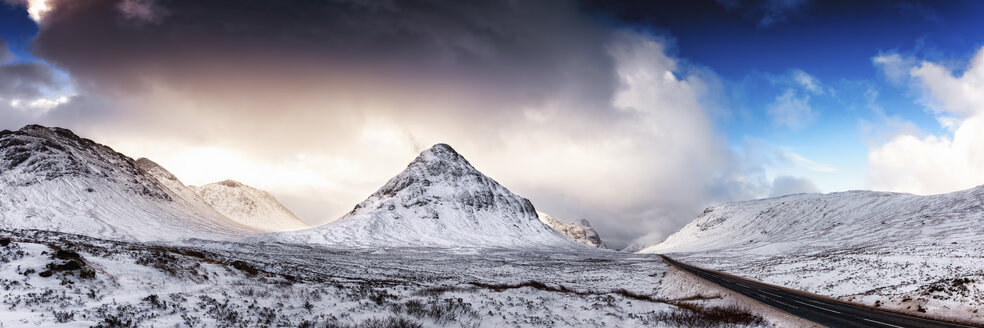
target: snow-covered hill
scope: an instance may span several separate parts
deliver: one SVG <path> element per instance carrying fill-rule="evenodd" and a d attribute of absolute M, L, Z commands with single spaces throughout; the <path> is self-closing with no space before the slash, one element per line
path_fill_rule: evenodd
<path fill-rule="evenodd" d="M 606 248 L 599 235 L 591 227 L 589 222 L 583 219 L 572 223 L 565 223 L 545 213 L 537 211 L 538 217 L 542 222 L 555 230 L 576 241 L 593 247 Z"/>
<path fill-rule="evenodd" d="M 479 171 L 448 145 L 438 144 L 423 152 L 401 173 L 390 180 L 381 188 L 339 220 L 316 228 L 294 232 L 270 234 L 261 237 L 276 241 L 373 247 L 497 247 L 516 248 L 549 246 L 582 247 L 540 221 L 532 204 L 526 199 L 516 195 Z"/>
<path fill-rule="evenodd" d="M 684 261 L 775 284 L 871 305 L 952 317 L 971 318 L 984 323 L 984 314 L 975 310 L 984 305 L 984 248 L 984 195 L 984 186 L 941 195 L 923 196 L 885 192 L 855 191 L 826 194 L 804 194 L 720 205 L 708 208 L 691 223 L 659 244 L 643 249 L 641 253 L 664 253 Z"/>
<path fill-rule="evenodd" d="M 760 200 L 720 205 L 708 208 L 691 223 L 659 244 L 643 249 L 643 253 L 708 251 L 724 249 L 743 249 L 763 254 L 779 254 L 797 251 L 801 248 L 860 246 L 879 243 L 929 241 L 940 243 L 969 242 L 984 234 L 984 186 L 973 189 L 941 195 L 927 196 L 881 192 L 855 191 L 827 194 L 803 194 Z"/>
<path fill-rule="evenodd" d="M 191 238 L 221 238 L 241 236 L 254 230 L 234 222 L 215 212 L 192 204 L 170 188 L 151 173 L 140 168 L 136 161 L 109 148 L 78 136 L 66 129 L 29 125 L 17 131 L 0 130 L 0 228 L 52 230 L 113 239 L 144 240 L 167 240 Z"/>
<path fill-rule="evenodd" d="M 242 224 L 269 232 L 280 231 L 289 231 L 310 228 L 310 226 L 299 220 L 294 214 L 268 193 L 232 180 L 227 180 L 209 184 L 199 187 L 191 187 L 207 204 L 227 217 Z"/>

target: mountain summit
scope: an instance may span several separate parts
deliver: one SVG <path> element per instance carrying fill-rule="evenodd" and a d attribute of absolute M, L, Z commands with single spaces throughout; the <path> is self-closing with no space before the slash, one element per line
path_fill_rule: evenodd
<path fill-rule="evenodd" d="M 573 222 L 563 222 L 556 218 L 546 213 L 541 212 L 537 212 L 540 220 L 545 224 L 575 241 L 589 246 L 601 248 L 607 248 L 596 231 L 592 228 L 587 220 L 583 219 Z"/>
<path fill-rule="evenodd" d="M 417 246 L 436 247 L 507 247 L 578 246 L 574 242 L 542 223 L 530 201 L 514 194 L 497 182 L 481 173 L 451 147 L 445 144 L 438 144 L 420 153 L 404 171 L 391 179 L 381 188 L 339 220 L 313 229 L 268 235 L 276 240 L 287 241 L 358 246 L 409 247 Z"/>

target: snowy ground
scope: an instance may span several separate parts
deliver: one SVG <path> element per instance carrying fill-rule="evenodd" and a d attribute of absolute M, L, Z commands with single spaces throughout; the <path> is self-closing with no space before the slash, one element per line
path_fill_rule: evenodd
<path fill-rule="evenodd" d="M 878 307 L 894 309 L 918 314 L 984 322 L 984 295 L 984 222 L 981 214 L 984 207 L 984 186 L 946 194 L 926 196 L 883 192 L 855 191 L 826 194 L 803 194 L 719 205 L 708 208 L 689 224 L 663 242 L 644 249 L 642 253 L 662 253 L 697 266 L 723 271 L 755 280 Z"/>
<path fill-rule="evenodd" d="M 635 326 L 672 327 L 698 326 L 702 321 L 693 318 L 725 305 L 721 300 L 694 293 L 679 282 L 664 283 L 667 267 L 652 256 L 601 250 L 577 254 L 544 251 L 399 249 L 381 250 L 319 248 L 289 245 L 256 245 L 192 241 L 179 246 L 98 240 L 80 236 L 38 231 L 0 231 L 0 299 L 0 325 L 4 327 L 37 326 L 87 327 L 92 326 L 212 326 L 393 327 L 619 327 Z M 730 325 L 725 318 L 711 326 L 736 327 L 748 324 Z M 750 315 L 740 312 L 729 317 Z"/>
<path fill-rule="evenodd" d="M 764 251 L 758 254 L 751 250 L 739 249 L 728 251 L 668 254 L 679 260 L 698 266 L 719 270 L 759 281 L 872 306 L 925 315 L 965 320 L 984 324 L 984 271 L 984 247 L 946 243 L 925 245 L 905 244 L 872 245 L 867 247 L 819 248 L 809 252 L 791 252 L 779 255 Z"/>

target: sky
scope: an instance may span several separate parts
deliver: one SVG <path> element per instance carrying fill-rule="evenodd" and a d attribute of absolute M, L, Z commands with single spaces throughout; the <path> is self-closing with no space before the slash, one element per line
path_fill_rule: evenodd
<path fill-rule="evenodd" d="M 610 246 L 657 242 L 691 221 L 704 208 L 714 204 L 808 192 L 832 192 L 863 189 L 933 195 L 984 185 L 984 94 L 984 1 L 818 1 L 802 0 L 594 1 L 584 0 L 451 2 L 431 0 L 238 1 L 235 5 L 215 0 L 0 0 L 0 129 L 15 129 L 31 123 L 65 127 L 132 157 L 150 157 L 193 186 L 232 178 L 272 193 L 307 223 L 318 224 L 337 219 L 399 172 L 421 151 L 437 143 L 448 143 L 483 172 L 532 202 L 536 208 L 563 220 L 588 219 Z"/>

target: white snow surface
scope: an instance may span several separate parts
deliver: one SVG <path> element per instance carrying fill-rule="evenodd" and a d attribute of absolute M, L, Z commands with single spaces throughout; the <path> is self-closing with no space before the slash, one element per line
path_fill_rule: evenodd
<path fill-rule="evenodd" d="M 12 239 L 0 246 L 0 300 L 0 326 L 5 327 L 352 327 L 476 327 L 682 327 L 667 318 L 668 314 L 686 314 L 690 311 L 674 304 L 681 303 L 711 307 L 726 306 L 720 299 L 706 299 L 665 274 L 667 267 L 654 256 L 615 252 L 585 247 L 574 251 L 538 252 L 488 249 L 476 255 L 413 248 L 348 250 L 301 245 L 243 244 L 224 242 L 188 243 L 184 245 L 98 240 L 82 236 L 40 231 L 0 231 L 0 237 Z M 54 269 L 63 264 L 80 264 L 74 269 Z M 403 319 L 402 325 L 389 318 Z M 752 327 L 770 327 L 766 323 Z"/>
<path fill-rule="evenodd" d="M 207 204 L 230 219 L 245 225 L 269 232 L 301 230 L 311 227 L 300 220 L 269 193 L 249 186 L 233 180 L 220 181 L 199 187 L 191 187 Z"/>
<path fill-rule="evenodd" d="M 192 238 L 222 239 L 242 236 L 254 230 L 231 221 L 216 212 L 192 205 L 153 176 L 138 167 L 136 161 L 109 148 L 78 136 L 66 129 L 29 125 L 17 131 L 0 130 L 0 227 L 8 229 L 35 229 L 66 232 L 103 238 L 127 240 L 174 240 Z"/>
<path fill-rule="evenodd" d="M 584 247 L 542 223 L 530 201 L 514 194 L 492 179 L 482 174 L 448 145 L 438 144 L 423 152 L 401 173 L 390 180 L 381 188 L 347 214 L 336 221 L 315 228 L 292 232 L 261 235 L 258 239 L 291 243 L 333 244 L 349 247 L 420 247 L 462 248 L 489 247 L 495 248 Z"/>
<path fill-rule="evenodd" d="M 708 208 L 691 223 L 659 244 L 643 249 L 641 253 L 667 253 L 741 249 L 766 255 L 812 252 L 824 247 L 859 247 L 890 243 L 909 243 L 919 241 L 971 243 L 984 233 L 984 186 L 973 189 L 940 195 L 928 196 L 883 192 L 853 191 L 828 194 L 801 194 L 769 199 L 726 204 Z"/>
<path fill-rule="evenodd" d="M 538 218 L 545 224 L 577 242 L 594 247 L 603 248 L 607 248 L 596 231 L 592 228 L 587 220 L 582 219 L 576 222 L 567 223 L 559 220 L 549 214 L 537 211 Z"/>
<path fill-rule="evenodd" d="M 639 253 L 662 253 L 692 264 L 740 275 L 751 279 L 865 304 L 984 323 L 984 314 L 977 310 L 984 305 L 984 244 L 984 186 L 941 195 L 923 196 L 885 192 L 855 191 L 826 194 L 801 194 L 769 199 L 726 204 L 708 208 L 691 223 L 659 244 L 644 249 Z"/>

